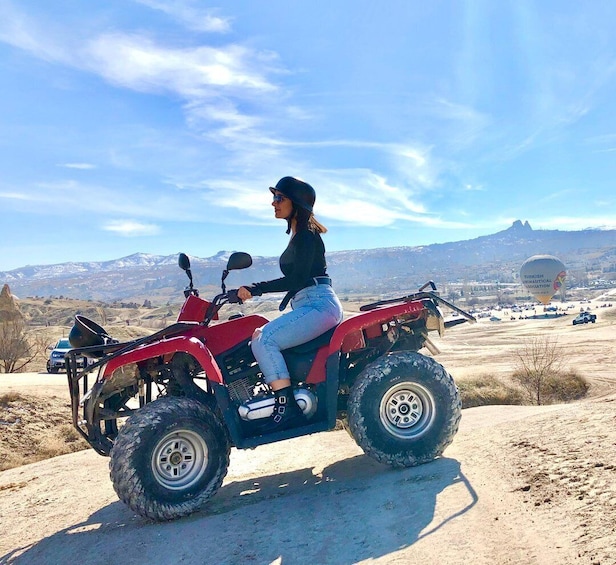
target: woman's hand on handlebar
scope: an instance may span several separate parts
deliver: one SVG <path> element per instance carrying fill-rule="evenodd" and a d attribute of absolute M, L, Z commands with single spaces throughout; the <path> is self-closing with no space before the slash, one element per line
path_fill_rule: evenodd
<path fill-rule="evenodd" d="M 246 287 L 242 286 L 237 290 L 237 294 L 240 300 L 243 302 L 252 298 L 252 294 L 250 292 Z"/>

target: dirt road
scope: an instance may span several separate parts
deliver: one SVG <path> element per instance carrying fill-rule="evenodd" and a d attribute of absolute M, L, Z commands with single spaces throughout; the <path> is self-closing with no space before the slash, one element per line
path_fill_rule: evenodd
<path fill-rule="evenodd" d="M 465 410 L 460 431 L 444 458 L 417 468 L 393 471 L 367 458 L 344 431 L 325 433 L 262 447 L 253 451 L 233 452 L 229 476 L 206 510 L 189 518 L 162 524 L 149 523 L 136 516 L 117 499 L 108 478 L 107 460 L 88 450 L 0 473 L 0 563 L 67 563 L 98 564 L 120 562 L 127 564 L 157 563 L 216 564 L 275 563 L 294 564 L 405 563 L 545 564 L 609 562 L 608 552 L 616 538 L 606 530 L 600 533 L 603 543 L 592 549 L 579 541 L 581 524 L 575 512 L 562 512 L 567 503 L 553 494 L 551 503 L 544 502 L 542 490 L 522 468 L 533 462 L 513 444 L 524 440 L 546 426 L 559 427 L 583 417 L 599 426 L 607 418 L 614 418 L 614 404 L 606 401 L 555 407 L 487 407 Z M 610 471 L 596 467 L 598 475 Z M 566 445 L 559 456 L 567 458 Z M 593 430 L 578 431 L 587 437 Z M 557 453 L 545 457 L 556 461 Z M 583 454 L 577 452 L 570 463 Z"/>

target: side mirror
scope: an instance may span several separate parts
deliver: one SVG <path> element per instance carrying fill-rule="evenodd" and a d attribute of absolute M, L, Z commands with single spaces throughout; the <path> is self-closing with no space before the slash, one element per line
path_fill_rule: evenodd
<path fill-rule="evenodd" d="M 223 271 L 221 280 L 222 286 L 222 292 L 225 293 L 226 289 L 224 282 L 228 275 L 231 270 L 238 270 L 247 268 L 252 265 L 252 260 L 251 256 L 247 253 L 241 252 L 235 252 L 230 255 L 228 260 L 226 269 Z"/>
<path fill-rule="evenodd" d="M 187 298 L 192 294 L 196 296 L 199 296 L 198 290 L 193 288 L 193 279 L 192 274 L 190 268 L 190 261 L 188 256 L 184 253 L 180 253 L 178 259 L 178 263 L 179 267 L 185 271 L 189 279 L 189 285 L 184 291 L 184 296 Z"/>
<path fill-rule="evenodd" d="M 244 269 L 250 267 L 252 264 L 252 260 L 251 256 L 247 253 L 241 252 L 235 252 L 230 255 L 228 260 L 226 269 L 227 271 Z"/>
<path fill-rule="evenodd" d="M 181 269 L 185 271 L 186 271 L 190 270 L 190 261 L 188 256 L 184 253 L 180 253 L 178 259 L 178 264 Z"/>

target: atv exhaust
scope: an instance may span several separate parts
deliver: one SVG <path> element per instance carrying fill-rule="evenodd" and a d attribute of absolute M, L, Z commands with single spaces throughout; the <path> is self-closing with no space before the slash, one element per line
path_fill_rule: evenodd
<path fill-rule="evenodd" d="M 241 418 L 246 421 L 252 421 L 270 417 L 274 408 L 275 398 L 272 394 L 264 397 L 256 397 L 244 403 L 238 408 L 238 412 Z M 317 396 L 309 390 L 304 388 L 299 388 L 294 390 L 294 398 L 307 419 L 313 416 L 317 409 Z"/>

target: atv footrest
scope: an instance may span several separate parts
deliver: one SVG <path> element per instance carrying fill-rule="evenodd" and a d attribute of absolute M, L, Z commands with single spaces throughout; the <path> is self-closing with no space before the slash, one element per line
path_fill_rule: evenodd
<path fill-rule="evenodd" d="M 331 428 L 328 425 L 327 421 L 322 421 L 273 433 L 246 438 L 244 438 L 235 445 L 239 449 L 250 449 L 258 446 L 283 440 L 307 435 L 323 431 L 326 431 Z"/>

